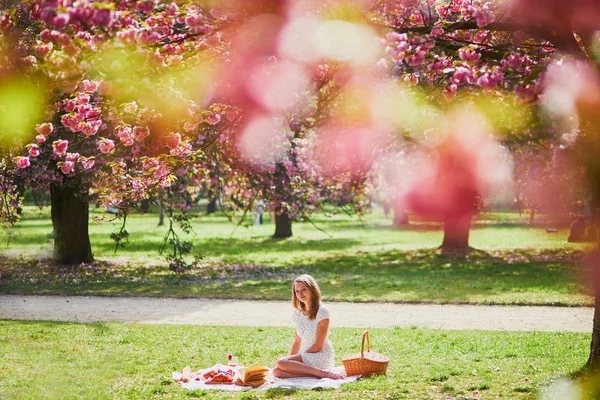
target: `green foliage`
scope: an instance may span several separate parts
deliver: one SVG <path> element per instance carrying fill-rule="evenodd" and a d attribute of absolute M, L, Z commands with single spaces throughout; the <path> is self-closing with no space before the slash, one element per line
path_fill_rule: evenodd
<path fill-rule="evenodd" d="M 180 240 L 179 236 L 175 231 L 173 227 L 174 220 L 178 222 L 181 230 L 187 234 L 194 232 L 187 214 L 182 213 L 172 217 L 172 211 L 170 211 L 169 225 L 169 229 L 162 242 L 159 252 L 163 254 L 168 245 L 172 249 L 172 253 L 165 256 L 170 270 L 178 274 L 182 274 L 196 267 L 203 257 L 202 255 L 198 254 L 193 257 L 192 261 L 188 261 L 186 256 L 192 252 L 193 246 L 192 242 Z"/>

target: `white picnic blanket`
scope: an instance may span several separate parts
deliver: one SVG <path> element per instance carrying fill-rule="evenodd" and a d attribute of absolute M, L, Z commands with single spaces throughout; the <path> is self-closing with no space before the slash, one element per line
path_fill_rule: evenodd
<path fill-rule="evenodd" d="M 193 379 L 188 382 L 180 382 L 183 388 L 192 390 L 197 389 L 232 391 L 243 391 L 255 389 L 258 390 L 267 390 L 273 388 L 287 388 L 310 389 L 338 389 L 342 384 L 356 381 L 359 376 L 347 377 L 343 366 L 338 366 L 331 370 L 343 376 L 345 379 L 337 379 L 322 378 L 324 379 L 305 377 L 307 378 L 289 378 L 283 379 L 274 377 L 270 371 L 266 378 L 267 382 L 258 388 L 240 386 L 233 384 L 206 384 L 205 381 Z M 177 380 L 181 377 L 181 372 L 173 372 L 173 378 Z M 202 373 L 209 370 L 209 368 L 197 372 Z"/>

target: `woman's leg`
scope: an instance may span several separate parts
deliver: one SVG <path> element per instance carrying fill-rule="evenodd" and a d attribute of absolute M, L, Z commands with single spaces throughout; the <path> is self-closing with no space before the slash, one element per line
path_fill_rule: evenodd
<path fill-rule="evenodd" d="M 333 376 L 338 374 L 332 374 L 327 371 L 315 368 L 310 366 L 303 363 L 301 355 L 295 355 L 282 358 L 278 360 L 276 368 L 283 372 L 295 375 L 296 377 L 305 376 L 310 376 L 314 377 L 323 378 L 330 377 L 328 378 L 339 379 Z"/>
<path fill-rule="evenodd" d="M 304 375 L 300 375 L 289 372 L 283 371 L 277 367 L 272 370 L 273 376 L 277 377 L 278 378 L 288 378 L 307 377 Z"/>

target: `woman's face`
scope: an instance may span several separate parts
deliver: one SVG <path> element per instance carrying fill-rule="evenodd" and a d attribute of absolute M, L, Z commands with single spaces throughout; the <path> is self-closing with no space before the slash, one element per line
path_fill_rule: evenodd
<path fill-rule="evenodd" d="M 310 300 L 312 296 L 311 292 L 308 286 L 303 282 L 296 282 L 294 286 L 295 294 L 299 301 L 306 305 L 310 303 Z"/>

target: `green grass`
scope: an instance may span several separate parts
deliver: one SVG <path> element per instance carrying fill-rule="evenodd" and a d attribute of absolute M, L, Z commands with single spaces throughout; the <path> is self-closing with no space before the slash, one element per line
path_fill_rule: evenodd
<path fill-rule="evenodd" d="M 264 328 L 172 326 L 106 323 L 86 324 L 48 322 L 0 321 L 0 398 L 57 399 L 85 398 L 89 399 L 120 398 L 221 398 L 362 399 L 470 399 L 474 398 L 533 399 L 556 381 L 572 376 L 583 365 L 589 352 L 590 335 L 577 333 L 450 331 L 407 329 L 372 329 L 370 335 L 374 350 L 384 353 L 391 358 L 387 375 L 363 379 L 334 391 L 292 391 L 288 390 L 254 391 L 243 394 L 209 391 L 187 391 L 171 381 L 171 372 L 189 365 L 195 370 L 223 361 L 228 351 L 232 351 L 243 365 L 273 365 L 275 360 L 288 352 L 293 333 L 292 328 Z M 332 329 L 331 337 L 336 353 L 336 364 L 341 364 L 341 356 L 355 353 L 359 347 L 360 329 Z"/>
<path fill-rule="evenodd" d="M 100 295 L 118 295 L 274 299 L 289 299 L 289 283 L 297 274 L 308 273 L 317 276 L 327 300 L 457 303 L 484 304 L 591 305 L 592 299 L 585 284 L 587 273 L 582 263 L 587 245 L 566 243 L 567 229 L 550 234 L 543 228 L 527 228 L 516 212 L 487 214 L 475 222 L 471 235 L 471 244 L 476 250 L 465 256 L 440 254 L 437 248 L 443 239 L 439 224 L 418 222 L 408 229 L 392 229 L 391 221 L 378 212 L 367 215 L 363 221 L 343 215 L 315 216 L 313 222 L 328 233 L 331 237 L 307 223 L 294 223 L 294 238 L 281 241 L 270 240 L 274 227 L 271 223 L 260 226 L 234 228 L 223 215 L 194 217 L 192 225 L 196 234 L 181 237 L 193 241 L 195 250 L 206 256 L 200 266 L 184 275 L 177 275 L 168 270 L 164 257 L 157 252 L 167 227 L 157 227 L 157 214 L 131 215 L 128 221 L 129 243 L 115 254 L 109 235 L 117 229 L 118 222 L 91 225 L 90 232 L 96 263 L 75 267 L 58 266 L 48 262 L 52 247 L 47 235 L 52 230 L 46 209 L 40 212 L 27 207 L 25 216 L 12 232 L 12 243 L 0 254 L 0 284 L 2 293 Z"/>

